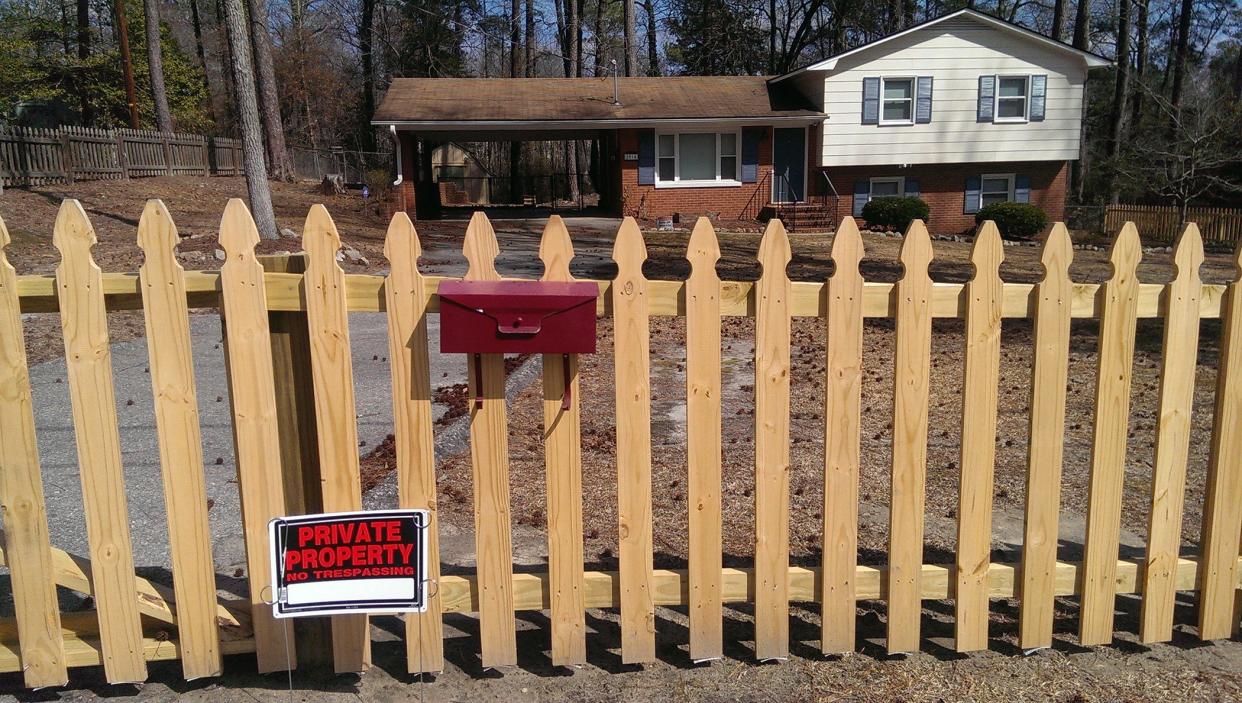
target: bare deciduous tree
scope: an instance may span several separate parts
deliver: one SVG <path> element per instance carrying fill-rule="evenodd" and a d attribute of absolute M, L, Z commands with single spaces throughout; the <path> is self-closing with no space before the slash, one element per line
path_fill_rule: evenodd
<path fill-rule="evenodd" d="M 144 0 L 144 8 L 149 71 L 152 97 L 155 109 L 157 129 L 162 132 L 173 132 L 173 126 L 165 84 L 161 41 L 159 0 Z"/>
<path fill-rule="evenodd" d="M 243 0 L 222 0 L 226 21 L 228 41 L 232 51 L 233 78 L 236 89 L 237 112 L 243 146 L 243 166 L 246 177 L 251 212 L 261 237 L 265 239 L 277 239 L 279 234 L 276 224 L 264 159 L 263 141 L 252 67 L 252 55 Z"/>

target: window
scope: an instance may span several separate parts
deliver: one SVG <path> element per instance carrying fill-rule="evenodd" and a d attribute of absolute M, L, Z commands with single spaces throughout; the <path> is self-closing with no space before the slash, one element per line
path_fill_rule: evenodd
<path fill-rule="evenodd" d="M 657 185 L 666 187 L 697 186 L 739 185 L 740 150 L 740 136 L 738 132 L 687 132 L 671 134 L 658 134 L 657 139 Z"/>
<path fill-rule="evenodd" d="M 881 124 L 913 124 L 913 116 L 914 78 L 882 78 L 882 105 Z"/>
<path fill-rule="evenodd" d="M 901 196 L 904 191 L 904 177 L 878 177 L 870 179 L 870 194 L 869 199 L 881 197 L 886 197 Z"/>
<path fill-rule="evenodd" d="M 1014 179 L 1014 174 L 986 174 L 981 177 L 980 202 L 981 206 L 986 206 L 995 203 L 1013 201 Z"/>
<path fill-rule="evenodd" d="M 1028 114 L 1028 93 L 1029 81 L 1027 76 L 999 76 L 996 95 L 995 121 L 1026 121 Z"/>

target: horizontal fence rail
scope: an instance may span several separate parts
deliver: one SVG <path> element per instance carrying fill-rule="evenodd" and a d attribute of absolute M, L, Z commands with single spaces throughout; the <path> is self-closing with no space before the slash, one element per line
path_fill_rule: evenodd
<path fill-rule="evenodd" d="M 8 234 L 0 221 L 0 494 L 5 520 L 0 562 L 11 570 L 16 617 L 0 621 L 0 671 L 22 671 L 28 687 L 64 684 L 70 668 L 102 664 L 109 682 L 142 680 L 149 660 L 180 659 L 186 678 L 221 674 L 224 655 L 254 652 L 260 672 L 295 667 L 287 641 L 308 636 L 271 617 L 266 521 L 297 506 L 344 510 L 361 505 L 348 312 L 388 312 L 399 508 L 431 508 L 432 609 L 404 623 L 409 672 L 443 670 L 443 613 L 477 613 L 483 667 L 517 663 L 515 610 L 548 610 L 551 660 L 561 666 L 587 662 L 586 608 L 621 608 L 622 661 L 641 664 L 657 657 L 656 606 L 687 606 L 690 656 L 699 661 L 724 656 L 723 603 L 754 603 L 756 659 L 789 657 L 791 603 L 822 603 L 824 654 L 856 651 L 857 601 L 886 600 L 891 653 L 920 649 L 923 601 L 953 599 L 958 651 L 987 648 L 990 599 L 1019 599 L 1021 647 L 1051 646 L 1055 597 L 1081 598 L 1080 641 L 1111 642 L 1118 594 L 1141 594 L 1143 642 L 1170 640 L 1177 592 L 1197 591 L 1201 639 L 1235 634 L 1242 572 L 1242 283 L 1202 284 L 1203 243 L 1194 224 L 1183 228 L 1175 248 L 1176 277 L 1167 285 L 1139 284 L 1134 274 L 1141 252 L 1138 227 L 1125 223 L 1112 248 L 1113 276 L 1102 284 L 1075 284 L 1068 277 L 1073 249 L 1064 225 L 1055 225 L 1043 246 L 1044 280 L 1034 285 L 1002 282 L 1003 247 L 993 224 L 982 226 L 971 258 L 976 274 L 968 284 L 933 283 L 928 270 L 936 251 L 921 221 L 913 223 L 902 244 L 903 278 L 896 284 L 865 282 L 858 268 L 866 253 L 853 218 L 842 219 L 831 246 L 836 273 L 824 283 L 789 282 L 790 243 L 780 220 L 769 223 L 758 252 L 763 274 L 757 283 L 719 280 L 720 247 L 710 222 L 699 220 L 686 246 L 691 272 L 686 281 L 649 281 L 641 273 L 647 250 L 635 221 L 625 220 L 615 242 L 616 281 L 598 281 L 597 314 L 615 316 L 619 568 L 616 572 L 584 570 L 578 357 L 546 354 L 543 385 L 549 549 L 547 573 L 514 573 L 510 495 L 508 435 L 503 358 L 488 353 L 469 360 L 469 415 L 477 564 L 473 573 L 440 576 L 435 534 L 436 488 L 426 316 L 439 312 L 438 279 L 419 272 L 420 243 L 412 222 L 399 212 L 387 232 L 390 276 L 346 275 L 334 259 L 341 240 L 326 208 L 312 208 L 304 229 L 305 265 L 269 266 L 254 254 L 259 235 L 243 203 L 233 199 L 221 219 L 220 245 L 227 255 L 221 272 L 180 270 L 173 218 L 157 201 L 149 204 L 137 227 L 145 259 L 140 273 L 101 273 L 93 260 L 94 230 L 77 201 L 65 201 L 52 231 L 62 260 L 55 276 L 18 275 L 3 254 Z M 140 308 L 146 317 L 149 349 L 173 565 L 172 588 L 134 574 L 126 514 L 105 313 Z M 190 308 L 222 309 L 249 584 L 245 598 L 219 598 L 211 587 L 211 537 L 206 518 L 188 323 Z M 23 314 L 59 313 L 71 366 L 69 379 L 92 558 L 56 550 L 47 523 L 23 337 Z M 690 513 L 687 569 L 653 569 L 650 316 L 686 318 L 686 432 Z M 790 566 L 789 511 L 791 321 L 795 317 L 824 319 L 825 359 L 822 567 Z M 721 319 L 754 316 L 755 560 L 753 568 L 721 567 Z M 932 319 L 964 319 L 961 489 L 956 560 L 949 564 L 923 564 Z M 1020 563 L 990 561 L 1001 321 L 1031 318 L 1035 325 L 1025 536 Z M 894 318 L 896 325 L 889 548 L 885 565 L 858 564 L 861 362 L 866 318 Z M 1100 342 L 1084 561 L 1062 560 L 1057 547 L 1070 320 L 1098 319 Z M 1148 493 L 1150 540 L 1142 559 L 1119 559 L 1118 540 L 1136 320 L 1164 319 L 1155 467 Z M 1201 320 L 1216 318 L 1222 330 L 1201 554 L 1179 554 L 1188 456 L 1190 407 Z M 364 671 L 371 663 L 366 616 L 334 617 L 329 642 L 336 672 Z M 474 215 L 463 238 L 469 280 L 496 280 L 501 244 L 484 214 Z M 560 218 L 552 217 L 539 246 L 545 280 L 571 281 L 572 239 Z M 54 585 L 94 596 L 94 611 L 60 613 Z M 323 487 L 321 496 L 291 496 L 307 486 Z"/>

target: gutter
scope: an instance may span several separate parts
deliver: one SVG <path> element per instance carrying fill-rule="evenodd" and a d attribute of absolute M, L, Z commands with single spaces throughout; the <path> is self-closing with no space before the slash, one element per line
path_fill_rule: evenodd
<path fill-rule="evenodd" d="M 555 129 L 572 130 L 596 127 L 656 127 L 668 125 L 695 124 L 746 124 L 763 125 L 777 123 L 816 124 L 828 119 L 826 114 L 810 114 L 812 115 L 705 118 L 555 120 L 479 120 L 457 121 L 429 120 L 375 120 L 370 124 L 391 129 L 441 131 L 524 129 Z"/>

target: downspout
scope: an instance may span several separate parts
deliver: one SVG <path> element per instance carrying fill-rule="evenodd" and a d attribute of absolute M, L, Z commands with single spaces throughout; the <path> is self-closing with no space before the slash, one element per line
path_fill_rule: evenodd
<path fill-rule="evenodd" d="M 407 210 L 404 200 L 404 195 L 400 186 L 403 182 L 402 147 L 395 125 L 391 124 L 389 126 L 390 134 L 394 142 L 394 146 L 396 157 L 396 178 L 392 184 L 397 190 L 399 206 L 403 212 Z"/>

